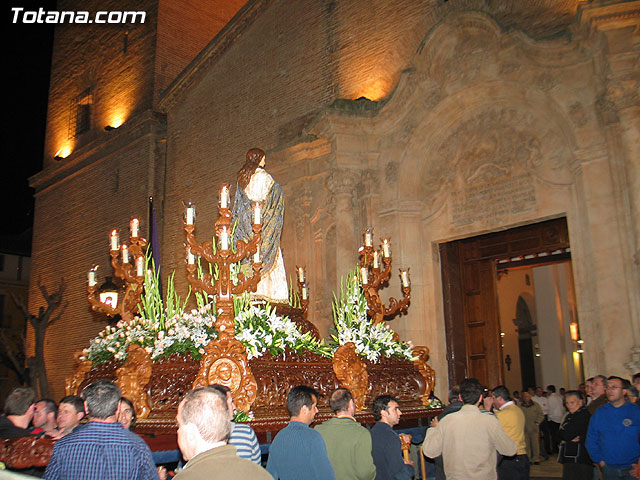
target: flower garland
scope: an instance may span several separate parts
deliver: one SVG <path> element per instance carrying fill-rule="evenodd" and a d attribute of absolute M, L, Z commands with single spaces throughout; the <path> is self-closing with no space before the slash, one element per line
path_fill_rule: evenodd
<path fill-rule="evenodd" d="M 374 324 L 368 317 L 367 313 L 368 307 L 360 281 L 357 275 L 352 270 L 346 280 L 341 279 L 341 289 L 339 298 L 334 294 L 333 311 L 335 332 L 332 336 L 331 345 L 334 351 L 340 346 L 350 342 L 354 343 L 358 354 L 375 363 L 382 357 L 394 357 L 412 361 L 416 359 L 413 353 L 413 345 L 409 342 L 395 341 L 394 334 L 387 323 Z"/>

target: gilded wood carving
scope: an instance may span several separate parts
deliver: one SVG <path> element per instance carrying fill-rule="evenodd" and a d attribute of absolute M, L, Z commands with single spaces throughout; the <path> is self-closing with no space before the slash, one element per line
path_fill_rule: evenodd
<path fill-rule="evenodd" d="M 348 342 L 338 348 L 334 354 L 333 363 L 333 370 L 342 387 L 348 388 L 353 393 L 357 411 L 363 410 L 366 405 L 366 395 L 369 389 L 369 377 L 366 366 L 356 352 L 356 348 L 354 342 Z"/>
<path fill-rule="evenodd" d="M 78 395 L 80 391 L 80 387 L 84 380 L 86 375 L 92 368 L 92 363 L 89 359 L 84 359 L 82 350 L 74 351 L 73 357 L 76 363 L 75 371 L 65 379 L 65 391 L 66 395 Z"/>
<path fill-rule="evenodd" d="M 224 385 L 231 389 L 236 407 L 241 410 L 249 411 L 256 398 L 257 392 L 257 384 L 248 363 L 244 346 L 234 338 L 224 335 L 218 342 L 210 342 L 205 349 L 206 353 L 200 363 L 200 368 L 192 388 L 200 388 L 215 383 Z"/>
<path fill-rule="evenodd" d="M 127 349 L 127 358 L 124 364 L 116 370 L 116 374 L 117 378 L 115 383 L 119 386 L 122 392 L 122 396 L 129 398 L 134 404 L 138 419 L 147 418 L 151 410 L 148 393 L 146 387 L 151 377 L 152 367 L 152 362 L 148 353 L 141 346 L 132 343 Z"/>

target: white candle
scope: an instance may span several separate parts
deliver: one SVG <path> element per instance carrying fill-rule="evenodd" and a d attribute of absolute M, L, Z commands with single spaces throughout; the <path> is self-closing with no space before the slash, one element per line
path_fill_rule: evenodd
<path fill-rule="evenodd" d="M 366 267 L 362 267 L 360 270 L 361 278 L 363 286 L 368 284 L 368 271 Z"/>
<path fill-rule="evenodd" d="M 131 237 L 138 237 L 139 233 L 139 219 L 135 218 L 133 218 L 130 222 L 130 229 Z"/>
<path fill-rule="evenodd" d="M 144 257 L 139 255 L 136 259 L 135 263 L 136 267 L 136 274 L 139 278 L 144 276 Z"/>
<path fill-rule="evenodd" d="M 373 255 L 373 268 L 379 268 L 379 252 L 376 250 L 374 250 Z"/>
<path fill-rule="evenodd" d="M 223 227 L 220 232 L 220 248 L 223 250 L 228 250 L 229 248 L 229 235 L 226 227 Z"/>
<path fill-rule="evenodd" d="M 88 275 L 88 285 L 91 287 L 96 286 L 97 283 L 96 278 L 96 272 L 94 268 L 93 268 L 89 270 Z"/>
<path fill-rule="evenodd" d="M 229 202 L 229 189 L 228 185 L 224 184 L 221 190 L 220 197 L 220 207 L 225 209 L 228 208 Z"/>
<path fill-rule="evenodd" d="M 195 256 L 191 251 L 189 247 L 187 250 L 187 263 L 190 265 L 194 265 L 195 263 Z"/>
<path fill-rule="evenodd" d="M 259 263 L 260 261 L 260 245 L 258 245 L 255 253 L 253 256 L 253 262 L 255 263 Z"/>
<path fill-rule="evenodd" d="M 409 287 L 410 285 L 408 270 L 400 270 L 400 273 L 402 285 L 404 287 Z"/>
<path fill-rule="evenodd" d="M 185 223 L 188 225 L 192 225 L 194 224 L 196 211 L 195 210 L 195 205 L 190 202 L 189 202 L 186 207 L 185 212 Z"/>
<path fill-rule="evenodd" d="M 307 300 L 308 298 L 308 288 L 306 284 L 306 283 L 302 285 L 301 294 L 302 292 L 302 300 Z"/>
<path fill-rule="evenodd" d="M 255 202 L 253 205 L 253 223 L 257 225 L 261 224 L 261 206 L 259 202 Z"/>
<path fill-rule="evenodd" d="M 390 256 L 390 246 L 389 239 L 384 237 L 382 247 L 383 251 L 383 255 L 385 258 L 389 258 Z"/>
<path fill-rule="evenodd" d="M 298 279 L 299 283 L 304 283 L 305 281 L 305 272 L 303 267 L 297 267 L 298 273 Z"/>
<path fill-rule="evenodd" d="M 126 244 L 123 244 L 122 247 L 122 262 L 125 263 L 129 263 L 130 259 L 128 247 Z"/>
<path fill-rule="evenodd" d="M 365 242 L 365 246 L 368 247 L 372 246 L 373 240 L 373 232 L 371 228 L 367 228 L 365 232 L 365 237 L 364 235 Z"/>
<path fill-rule="evenodd" d="M 110 238 L 110 246 L 112 251 L 117 250 L 119 250 L 119 237 L 118 232 L 115 228 L 111 233 Z"/>

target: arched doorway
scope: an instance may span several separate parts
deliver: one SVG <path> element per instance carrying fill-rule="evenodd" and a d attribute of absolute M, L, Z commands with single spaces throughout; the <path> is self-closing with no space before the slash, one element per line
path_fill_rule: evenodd
<path fill-rule="evenodd" d="M 466 377 L 476 377 L 489 387 L 507 383 L 513 390 L 538 384 L 559 383 L 562 387 L 565 378 L 575 381 L 581 380 L 581 365 L 574 340 L 569 338 L 569 323 L 577 321 L 570 263 L 570 248 L 566 219 L 560 218 L 539 223 L 446 243 L 440 245 L 442 272 L 449 383 L 454 384 Z M 507 295 L 501 284 L 507 276 L 528 279 L 521 283 L 530 283 L 530 289 L 518 285 L 510 289 L 511 301 L 502 306 Z M 544 310 L 545 336 L 541 337 L 540 321 L 536 317 L 536 310 Z M 559 308 L 557 302 L 563 288 L 566 308 Z M 549 364 L 554 364 L 562 376 L 554 375 Z M 540 283 L 537 295 L 533 283 Z M 554 337 L 562 337 L 556 343 Z"/>

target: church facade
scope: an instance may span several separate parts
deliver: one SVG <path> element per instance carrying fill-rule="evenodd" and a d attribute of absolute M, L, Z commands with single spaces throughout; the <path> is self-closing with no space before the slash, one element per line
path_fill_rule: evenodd
<path fill-rule="evenodd" d="M 449 270 L 452 242 L 553 221 L 565 224 L 562 248 L 546 251 L 544 228 L 540 245 L 529 248 L 535 258 L 559 251 L 571 260 L 572 293 L 568 309 L 557 315 L 567 336 L 571 320 L 580 323 L 581 365 L 585 378 L 599 373 L 625 375 L 640 369 L 640 175 L 637 157 L 640 153 L 640 1 L 583 2 L 565 1 L 510 2 L 405 0 L 396 2 L 252 0 L 246 3 L 221 2 L 219 19 L 195 2 L 184 2 L 183 12 L 150 0 L 132 8 L 149 12 L 145 24 L 104 30 L 60 26 L 56 33 L 44 169 L 30 180 L 36 194 L 30 308 L 39 307 L 38 283 L 65 278 L 68 305 L 63 318 L 47 332 L 47 363 L 56 396 L 62 396 L 64 378 L 74 367 L 71 353 L 86 346 L 107 320 L 90 311 L 85 291 L 87 269 L 99 263 L 102 276 L 108 274 L 108 234 L 114 227 L 124 232 L 132 215 L 148 226 L 147 201 L 152 195 L 158 218 L 163 274 L 176 270 L 176 285 L 185 291 L 183 203 L 190 201 L 197 205 L 196 234 L 201 241 L 211 237 L 220 185 L 232 183 L 249 147 L 259 147 L 267 152 L 267 169 L 284 189 L 286 213 L 281 245 L 287 271 L 293 277 L 296 265 L 306 266 L 311 292 L 310 318 L 325 335 L 330 330 L 332 293 L 356 262 L 364 228 L 373 227 L 375 238 L 391 237 L 394 267 L 410 267 L 412 290 L 409 313 L 390 322 L 402 338 L 429 347 L 439 396 L 462 375 L 478 375 L 486 382 L 503 380 L 503 357 L 497 337 L 491 293 L 476 302 L 473 281 L 465 283 L 459 301 L 447 294 L 457 275 Z M 483 275 L 495 284 L 501 259 L 514 262 L 507 251 L 482 257 L 489 269 Z M 461 328 L 453 325 L 456 301 L 462 304 Z M 399 278 L 393 278 L 387 291 L 400 296 Z"/>

